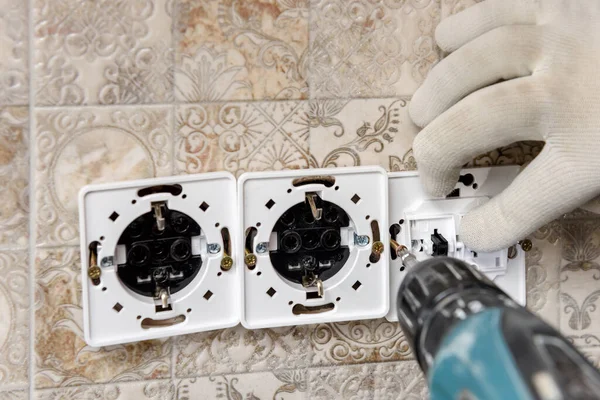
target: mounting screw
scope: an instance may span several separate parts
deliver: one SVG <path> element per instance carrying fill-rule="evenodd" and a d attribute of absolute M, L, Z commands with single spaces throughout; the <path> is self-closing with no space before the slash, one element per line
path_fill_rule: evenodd
<path fill-rule="evenodd" d="M 377 255 L 380 255 L 384 250 L 384 246 L 382 242 L 378 241 L 377 241 L 373 243 L 372 248 L 372 252 Z"/>
<path fill-rule="evenodd" d="M 209 244 L 208 245 L 208 252 L 211 254 L 216 254 L 220 252 L 221 250 L 221 246 L 217 243 L 211 243 Z"/>
<path fill-rule="evenodd" d="M 361 247 L 365 247 L 366 246 L 370 243 L 370 239 L 369 236 L 365 235 L 357 235 L 355 232 L 354 237 L 354 241 L 356 246 L 357 245 Z"/>
<path fill-rule="evenodd" d="M 256 253 L 266 253 L 268 249 L 268 243 L 264 242 L 260 242 L 256 247 Z"/>
<path fill-rule="evenodd" d="M 103 257 L 101 261 L 101 266 L 104 267 L 109 267 L 114 265 L 114 260 L 112 256 L 107 256 L 109 257 Z"/>
<path fill-rule="evenodd" d="M 233 264 L 233 259 L 229 256 L 225 255 L 221 260 L 220 266 L 223 271 L 228 271 L 232 268 Z"/>
<path fill-rule="evenodd" d="M 257 258 L 255 254 L 251 253 L 246 249 L 245 250 L 245 264 L 246 264 L 248 268 L 252 270 L 256 266 Z"/>
<path fill-rule="evenodd" d="M 523 251 L 528 252 L 532 249 L 533 246 L 531 240 L 527 239 L 525 239 L 519 242 L 519 243 Z"/>
<path fill-rule="evenodd" d="M 97 281 L 100 277 L 101 275 L 101 271 L 100 267 L 96 266 L 91 266 L 88 270 L 88 274 L 89 278 L 93 281 Z"/>
<path fill-rule="evenodd" d="M 516 245 L 514 245 L 508 248 L 508 257 L 509 259 L 513 259 L 516 258 L 517 254 L 517 250 Z"/>

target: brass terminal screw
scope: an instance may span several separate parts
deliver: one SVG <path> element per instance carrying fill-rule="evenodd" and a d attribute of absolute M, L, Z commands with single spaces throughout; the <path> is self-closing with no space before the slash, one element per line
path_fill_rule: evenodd
<path fill-rule="evenodd" d="M 98 281 L 101 275 L 101 268 L 96 265 L 92 265 L 88 270 L 88 274 L 89 278 L 93 281 Z"/>
<path fill-rule="evenodd" d="M 400 251 L 404 246 L 400 245 L 396 240 L 392 239 L 390 239 L 390 245 L 393 252 L 397 255 L 398 255 Z"/>
<path fill-rule="evenodd" d="M 380 255 L 384 250 L 384 244 L 380 241 L 375 241 L 372 246 L 372 253 L 378 255 Z"/>
<path fill-rule="evenodd" d="M 523 251 L 528 252 L 532 249 L 533 246 L 531 240 L 527 239 L 525 239 L 519 242 L 519 243 Z"/>
<path fill-rule="evenodd" d="M 246 264 L 248 268 L 252 270 L 256 266 L 257 260 L 257 259 L 256 255 L 248 251 L 248 249 L 245 249 L 245 264 Z"/>
<path fill-rule="evenodd" d="M 233 260 L 230 256 L 226 255 L 224 255 L 224 256 L 221 260 L 220 266 L 223 271 L 228 271 L 232 268 L 233 264 Z"/>

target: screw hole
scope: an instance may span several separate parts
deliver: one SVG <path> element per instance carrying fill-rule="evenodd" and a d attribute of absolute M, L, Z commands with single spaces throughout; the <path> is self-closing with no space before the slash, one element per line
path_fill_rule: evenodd
<path fill-rule="evenodd" d="M 472 186 L 472 188 L 476 190 L 478 188 L 478 184 L 476 183 L 475 182 Z"/>
<path fill-rule="evenodd" d="M 102 236 L 100 237 L 100 241 L 102 241 L 106 238 L 103 236 Z"/>
<path fill-rule="evenodd" d="M 218 272 L 217 275 L 217 276 L 221 276 L 222 274 L 222 272 Z"/>
<path fill-rule="evenodd" d="M 259 276 L 263 273 L 259 271 L 258 271 L 257 274 L 257 276 Z"/>
<path fill-rule="evenodd" d="M 292 305 L 293 303 L 293 301 L 289 301 L 288 304 L 288 305 Z"/>
<path fill-rule="evenodd" d="M 401 267 L 400 270 L 400 271 L 404 271 L 405 269 L 405 267 Z"/>
<path fill-rule="evenodd" d="M 370 215 L 366 215 L 365 219 L 368 220 L 370 219 Z"/>
<path fill-rule="evenodd" d="M 102 291 L 106 291 L 107 289 L 108 288 L 104 287 L 103 286 Z"/>
<path fill-rule="evenodd" d="M 138 201 L 134 199 L 130 202 L 133 204 L 136 204 L 137 202 Z"/>
<path fill-rule="evenodd" d="M 342 299 L 339 297 L 337 297 L 336 300 L 338 302 Z"/>
<path fill-rule="evenodd" d="M 261 223 L 259 222 L 257 222 L 256 226 L 259 227 L 261 226 Z"/>
<path fill-rule="evenodd" d="M 292 189 L 288 189 L 287 192 L 287 193 L 291 193 L 292 191 Z"/>
<path fill-rule="evenodd" d="M 139 320 L 143 317 L 140 315 L 139 315 L 135 318 L 138 320 Z"/>
<path fill-rule="evenodd" d="M 189 313 L 193 310 L 190 308 L 189 308 L 187 309 L 187 313 Z"/>
<path fill-rule="evenodd" d="M 368 268 L 372 265 L 369 263 L 368 263 L 366 264 L 366 268 Z"/>
<path fill-rule="evenodd" d="M 339 186 L 336 186 L 335 189 L 336 191 L 339 190 Z"/>
<path fill-rule="evenodd" d="M 215 227 L 219 227 L 220 225 L 221 224 L 217 222 L 216 224 L 215 222 Z"/>
<path fill-rule="evenodd" d="M 401 225 L 406 221 L 404 219 L 400 219 L 399 222 L 400 226 Z"/>
<path fill-rule="evenodd" d="M 188 195 L 184 194 L 182 196 L 183 199 L 187 198 L 187 196 Z"/>

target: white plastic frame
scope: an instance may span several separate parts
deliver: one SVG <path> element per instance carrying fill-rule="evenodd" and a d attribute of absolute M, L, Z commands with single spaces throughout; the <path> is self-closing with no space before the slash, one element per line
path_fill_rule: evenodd
<path fill-rule="evenodd" d="M 389 241 L 387 211 L 388 203 L 388 182 L 387 173 L 379 167 L 360 167 L 356 168 L 319 169 L 275 172 L 247 173 L 241 176 L 238 183 L 238 202 L 240 219 L 238 259 L 243 258 L 245 233 L 248 228 L 257 226 L 257 234 L 254 240 L 254 249 L 259 242 L 269 242 L 274 225 L 283 213 L 295 204 L 305 201 L 305 192 L 318 192 L 322 199 L 333 202 L 345 210 L 351 218 L 351 224 L 359 235 L 368 235 L 371 239 L 369 245 L 362 247 L 355 246 L 352 239 L 348 240 L 350 256 L 346 264 L 336 275 L 324 282 L 324 295 L 322 299 L 306 299 L 306 289 L 285 279 L 278 274 L 270 262 L 269 252 L 257 254 L 257 263 L 254 269 L 243 266 L 241 296 L 241 321 L 244 327 L 251 329 L 383 317 L 389 310 L 388 278 Z M 374 219 L 379 222 L 380 239 L 385 245 L 385 250 L 376 264 L 370 262 L 372 236 L 371 223 Z M 295 187 L 291 183 L 297 177 L 328 175 L 335 176 L 335 184 L 329 188 L 317 184 Z M 321 313 L 296 315 L 292 312 L 293 305 L 317 306 L 333 302 L 335 309 Z M 355 204 L 351 199 L 356 193 L 361 199 Z M 271 287 L 276 291 L 272 297 L 266 293 Z M 275 203 L 270 209 L 265 206 L 272 199 Z M 361 283 L 357 290 L 352 287 L 357 281 Z"/>
<path fill-rule="evenodd" d="M 223 328 L 234 326 L 239 323 L 239 267 L 234 253 L 234 266 L 228 271 L 221 271 L 220 264 L 224 252 L 221 228 L 229 228 L 232 253 L 237 247 L 236 189 L 235 179 L 230 173 L 218 173 L 170 177 L 118 183 L 86 186 L 80 191 L 79 198 L 84 324 L 85 341 L 92 346 L 102 346 Z M 169 208 L 183 212 L 193 218 L 201 227 L 201 242 L 194 249 L 202 255 L 202 266 L 194 280 L 180 291 L 171 295 L 171 311 L 155 312 L 155 299 L 134 293 L 119 280 L 115 266 L 102 267 L 101 282 L 96 287 L 88 277 L 89 245 L 93 240 L 102 243 L 98 255 L 98 265 L 106 256 L 115 256 L 117 242 L 122 232 L 135 218 L 151 210 L 150 202 L 167 201 Z M 158 193 L 140 197 L 136 193 L 143 187 L 170 184 L 180 184 L 183 192 L 176 196 L 166 193 Z M 141 323 L 145 318 L 169 319 L 185 314 L 185 321 L 171 326 L 142 328 Z M 220 243 L 221 251 L 216 254 L 208 254 L 205 243 Z M 109 218 L 114 210 L 120 216 L 114 221 Z M 204 212 L 199 206 L 204 202 L 210 206 Z M 123 308 L 118 312 L 112 308 L 118 302 Z M 209 289 L 212 294 L 207 300 L 204 296 Z"/>
<path fill-rule="evenodd" d="M 438 217 L 454 216 L 452 226 L 446 221 L 437 224 L 447 229 L 441 233 L 449 239 L 449 235 L 456 235 L 460 219 L 469 210 L 499 193 L 508 186 L 519 173 L 520 166 L 504 166 L 500 167 L 464 169 L 461 175 L 472 174 L 477 188 L 473 185 L 467 186 L 459 182 L 456 187 L 460 192 L 460 196 L 447 199 L 438 199 L 432 198 L 424 193 L 417 172 L 389 173 L 389 194 L 390 198 L 389 215 L 390 225 L 404 220 L 397 241 L 409 247 L 411 242 L 411 218 L 420 218 L 431 221 Z M 490 254 L 478 253 L 479 259 L 488 261 L 500 257 L 505 264 L 496 269 L 482 266 L 477 266 L 501 288 L 522 305 L 526 303 L 525 254 L 517 245 L 517 256 L 513 259 L 507 259 L 507 250 Z M 390 321 L 398 321 L 396 299 L 399 288 L 406 272 L 401 270 L 400 259 L 390 260 L 390 309 L 386 318 Z M 468 249 L 451 249 L 455 257 L 463 259 L 469 263 L 477 265 L 478 261 Z M 430 257 L 423 253 L 415 253 L 420 261 Z"/>

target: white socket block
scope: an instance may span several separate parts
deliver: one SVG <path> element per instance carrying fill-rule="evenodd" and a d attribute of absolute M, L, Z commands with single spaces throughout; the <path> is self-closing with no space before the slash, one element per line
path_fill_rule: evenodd
<path fill-rule="evenodd" d="M 388 207 L 388 180 L 386 171 L 377 167 L 359 167 L 353 168 L 321 169 L 256 173 L 247 173 L 241 176 L 238 183 L 238 201 L 240 220 L 237 260 L 244 258 L 245 233 L 252 227 L 257 229 L 252 248 L 258 259 L 253 270 L 244 265 L 242 275 L 241 322 L 248 329 L 374 318 L 385 316 L 389 308 L 389 284 L 388 279 L 389 241 L 387 211 Z M 342 231 L 342 245 L 348 245 L 350 256 L 339 272 L 323 282 L 324 294 L 321 299 L 307 298 L 307 289 L 300 284 L 287 279 L 278 273 L 272 264 L 269 251 L 261 253 L 256 250 L 259 243 L 268 244 L 268 250 L 274 250 L 278 243 L 272 236 L 274 226 L 283 213 L 298 203 L 305 202 L 307 192 L 316 192 L 322 200 L 331 202 L 340 207 L 349 215 L 350 227 Z M 372 221 L 378 221 L 380 240 L 386 248 L 377 262 L 370 262 L 373 240 Z M 336 182 L 329 187 L 312 183 L 294 187 L 294 179 L 315 176 L 333 176 Z M 314 310 L 325 305 L 333 305 L 333 309 L 316 313 L 297 313 L 293 311 L 306 307 Z M 354 234 L 367 236 L 371 239 L 367 245 L 362 247 L 355 243 Z"/>
<path fill-rule="evenodd" d="M 410 249 L 419 261 L 432 257 L 433 244 L 431 238 L 436 231 L 448 241 L 448 256 L 461 259 L 476 267 L 521 305 L 526 305 L 525 253 L 516 245 L 516 257 L 508 259 L 508 249 L 492 253 L 476 253 L 465 247 L 457 234 L 461 219 L 467 212 L 498 194 L 510 184 L 519 172 L 520 168 L 515 166 L 465 169 L 461 174 L 468 185 L 458 182 L 453 197 L 445 198 L 432 198 L 423 191 L 417 172 L 389 173 L 389 214 L 390 226 L 401 229 L 395 240 Z M 391 321 L 398 321 L 396 301 L 399 288 L 406 272 L 399 259 L 390 260 L 390 309 L 386 318 Z"/>
<path fill-rule="evenodd" d="M 79 198 L 84 322 L 85 341 L 92 346 L 102 346 L 230 327 L 239 323 L 239 269 L 236 257 L 233 253 L 234 265 L 229 271 L 221 270 L 220 262 L 224 255 L 222 228 L 229 229 L 232 253 L 237 247 L 236 189 L 234 176 L 227 173 L 208 173 L 206 174 L 160 178 L 119 183 L 87 186 L 81 190 Z M 157 311 L 155 298 L 132 292 L 118 277 L 117 266 L 126 256 L 122 245 L 116 246 L 120 236 L 131 222 L 140 216 L 151 211 L 151 203 L 165 201 L 168 208 L 186 214 L 199 224 L 201 231 L 200 235 L 192 239 L 192 254 L 201 256 L 202 264 L 198 273 L 188 285 L 170 296 L 171 310 Z M 95 241 L 99 242 L 97 262 L 101 269 L 100 283 L 96 286 L 88 276 L 90 253 L 89 244 Z M 140 197 L 138 190 L 156 185 L 181 185 L 182 191 L 176 195 L 164 192 L 150 194 Z M 214 254 L 208 251 L 208 244 L 219 244 L 219 250 Z M 166 320 L 168 326 L 158 326 Z M 151 320 L 159 321 L 153 324 Z"/>

